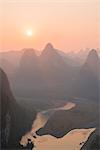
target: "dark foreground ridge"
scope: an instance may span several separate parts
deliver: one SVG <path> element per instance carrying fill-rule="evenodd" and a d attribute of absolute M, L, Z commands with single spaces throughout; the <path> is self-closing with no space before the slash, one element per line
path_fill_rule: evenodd
<path fill-rule="evenodd" d="M 2 150 L 5 149 L 21 149 L 21 147 L 19 143 L 20 140 L 23 135 L 30 130 L 34 119 L 35 119 L 36 112 L 35 111 L 31 112 L 30 111 L 23 108 L 18 104 L 14 98 L 10 89 L 9 83 L 6 74 L 2 71 L 4 70 L 0 69 L 0 103 L 0 137 L 0 146 Z"/>

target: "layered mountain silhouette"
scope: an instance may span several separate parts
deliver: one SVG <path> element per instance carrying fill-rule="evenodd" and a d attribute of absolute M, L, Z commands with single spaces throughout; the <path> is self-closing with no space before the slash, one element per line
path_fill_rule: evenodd
<path fill-rule="evenodd" d="M 40 91 L 46 93 L 46 91 L 50 91 L 51 90 L 55 93 L 59 93 L 60 91 L 63 95 L 64 93 L 67 95 L 71 96 L 75 96 L 93 99 L 97 99 L 99 94 L 100 71 L 100 60 L 96 50 L 91 50 L 88 55 L 83 65 L 80 66 L 71 64 L 71 59 L 68 58 L 66 54 L 55 48 L 54 47 L 51 43 L 48 43 L 44 48 L 41 54 L 37 56 L 37 51 L 33 49 L 29 48 L 30 49 L 24 49 L 21 51 L 13 53 L 11 51 L 9 55 L 7 51 L 6 54 L 2 57 L 6 58 L 6 56 L 9 56 L 8 58 L 12 58 L 12 56 L 14 56 L 13 61 L 14 59 L 19 61 L 19 65 L 17 65 L 17 67 L 14 71 L 14 73 L 13 80 L 11 78 L 11 84 L 12 82 L 13 81 L 13 89 L 15 88 L 17 91 L 17 93 L 23 93 L 30 92 L 31 90 L 31 94 L 36 91 Z M 7 72 L 9 72 L 9 68 L 13 68 L 14 67 L 10 67 L 9 63 L 7 64 L 5 68 L 6 68 Z M 18 54 L 18 60 L 16 55 L 16 54 Z"/>
<path fill-rule="evenodd" d="M 3 68 L 3 69 L 6 73 L 9 78 L 11 78 L 15 75 L 18 69 L 20 64 L 21 58 L 23 56 L 24 52 L 29 50 L 29 51 L 34 49 L 27 48 L 23 48 L 25 49 L 15 51 L 14 49 L 14 51 L 0 52 L 0 67 Z M 36 50 L 33 51 L 37 54 L 35 55 L 39 55 L 39 52 Z M 9 80 L 11 81 L 13 79 Z"/>
<path fill-rule="evenodd" d="M 34 49 L 29 49 L 25 50 L 21 58 L 20 64 L 15 79 L 15 84 L 19 86 L 17 88 L 25 89 L 40 90 L 54 89 L 61 88 L 61 85 L 65 87 L 65 82 L 67 82 L 69 78 L 70 76 L 71 78 L 71 67 L 68 67 L 70 66 L 66 64 L 62 57 L 58 52 L 53 46 L 51 43 L 48 43 L 45 47 L 40 56 L 37 56 Z"/>
<path fill-rule="evenodd" d="M 0 137 L 1 149 L 15 149 L 20 148 L 19 142 L 22 136 L 30 130 L 34 119 L 35 119 L 36 111 L 35 113 L 34 109 L 32 113 L 30 110 L 27 110 L 18 104 L 13 96 L 12 92 L 11 92 L 8 80 L 6 74 L 2 71 L 4 70 L 0 69 Z"/>

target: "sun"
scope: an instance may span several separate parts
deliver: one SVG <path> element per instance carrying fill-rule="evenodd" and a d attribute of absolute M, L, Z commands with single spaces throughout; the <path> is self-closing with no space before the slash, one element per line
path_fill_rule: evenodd
<path fill-rule="evenodd" d="M 32 29 L 27 29 L 25 32 L 26 36 L 31 37 L 33 36 L 33 32 Z"/>

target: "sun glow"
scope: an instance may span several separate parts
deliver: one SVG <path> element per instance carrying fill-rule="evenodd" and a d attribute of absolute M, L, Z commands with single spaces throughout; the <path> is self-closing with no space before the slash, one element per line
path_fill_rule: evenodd
<path fill-rule="evenodd" d="M 29 29 L 25 31 L 26 36 L 30 37 L 33 36 L 33 32 L 32 29 Z"/>

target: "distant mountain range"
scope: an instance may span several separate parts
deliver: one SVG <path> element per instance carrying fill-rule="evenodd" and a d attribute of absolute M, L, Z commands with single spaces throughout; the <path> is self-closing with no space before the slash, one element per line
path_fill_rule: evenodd
<path fill-rule="evenodd" d="M 66 63 L 67 62 L 70 66 L 70 64 L 74 66 L 80 65 L 84 63 L 86 58 L 88 54 L 91 50 L 92 49 L 83 49 L 77 52 L 73 51 L 67 52 L 66 53 L 61 50 L 57 49 L 55 50 L 62 56 Z M 20 60 L 24 52 L 30 50 L 28 51 L 32 50 L 35 51 L 35 52 L 37 56 L 41 55 L 42 51 L 41 50 L 37 50 L 32 48 L 25 48 L 21 50 L 8 51 L 4 52 L 1 51 L 0 54 L 0 60 L 2 59 L 6 60 L 11 63 L 15 66 L 18 66 L 20 62 Z M 95 51 L 97 51 L 99 56 L 100 56 L 100 50 L 99 48 Z M 48 43 L 45 47 L 45 49 L 48 44 L 49 44 L 53 45 L 50 43 Z"/>
<path fill-rule="evenodd" d="M 52 44 L 48 43 L 45 47 L 40 56 L 37 56 L 34 50 L 25 50 L 21 58 L 20 62 L 19 67 L 17 70 L 17 72 L 14 77 L 18 87 L 17 88 L 18 90 L 20 86 L 23 89 L 35 89 L 40 90 L 38 89 L 43 90 L 50 89 L 56 89 L 60 87 L 61 86 L 65 86 L 65 82 L 67 84 L 68 79 L 73 75 L 71 75 L 72 71 L 71 66 L 64 61 L 63 57 L 59 54 L 58 50 L 53 47 Z"/>
<path fill-rule="evenodd" d="M 9 76 L 12 86 L 13 84 L 13 89 L 17 90 L 17 93 L 27 93 L 24 91 L 26 91 L 30 92 L 27 94 L 35 94 L 33 93 L 40 90 L 43 95 L 43 90 L 45 94 L 46 92 L 47 91 L 52 91 L 55 93 L 59 94 L 59 92 L 66 94 L 70 96 L 80 96 L 84 97 L 93 98 L 93 99 L 98 98 L 99 87 L 100 67 L 100 60 L 99 55 L 98 55 L 96 50 L 91 50 L 88 54 L 86 59 L 84 63 L 80 65 L 80 62 L 78 65 L 75 60 L 75 59 L 70 58 L 67 54 L 53 47 L 52 43 L 48 43 L 40 54 L 37 55 L 37 51 L 33 49 L 23 49 L 22 51 L 10 52 L 2 53 L 1 57 L 2 59 L 1 60 L 5 59 L 1 65 L 1 66 Z M 13 73 L 9 75 L 9 73 L 13 72 Z"/>

